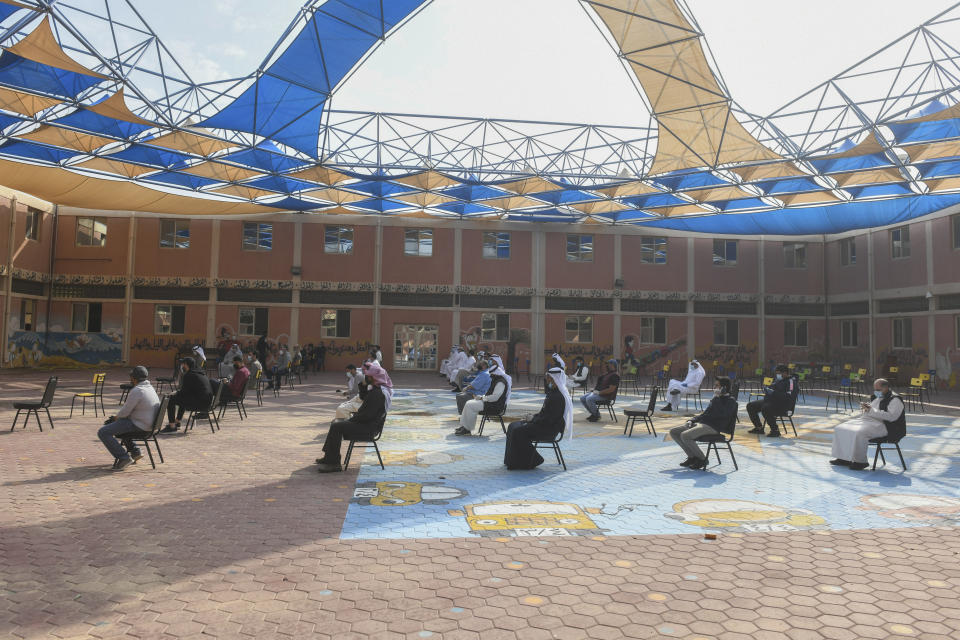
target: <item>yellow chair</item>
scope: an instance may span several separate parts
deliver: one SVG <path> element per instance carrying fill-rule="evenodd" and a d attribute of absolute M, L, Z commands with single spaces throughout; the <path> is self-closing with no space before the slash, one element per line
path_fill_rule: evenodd
<path fill-rule="evenodd" d="M 822 368 L 822 372 L 825 373 L 830 373 L 832 369 L 832 367 L 828 365 L 824 365 Z"/>
<path fill-rule="evenodd" d="M 858 371 L 858 375 L 863 376 L 864 376 L 868 373 L 867 372 L 866 368 L 859 368 Z"/>
<path fill-rule="evenodd" d="M 93 392 L 83 392 L 75 393 L 72 400 L 71 405 L 70 417 L 72 418 L 75 400 L 78 397 L 82 398 L 82 415 L 85 415 L 85 403 L 87 398 L 92 398 L 95 412 L 95 416 L 97 416 L 97 400 L 99 399 L 101 408 L 105 416 L 106 414 L 103 404 L 103 391 L 106 377 L 106 373 L 96 373 L 93 377 Z"/>
<path fill-rule="evenodd" d="M 921 377 L 911 378 L 909 390 L 902 392 L 902 396 L 906 401 L 907 408 L 911 407 L 915 409 L 918 403 L 920 408 L 920 413 L 925 413 L 925 408 L 923 398 L 923 394 L 925 386 Z"/>
<path fill-rule="evenodd" d="M 852 365 L 848 364 L 845 364 L 843 367 L 845 371 L 851 371 L 852 369 Z"/>

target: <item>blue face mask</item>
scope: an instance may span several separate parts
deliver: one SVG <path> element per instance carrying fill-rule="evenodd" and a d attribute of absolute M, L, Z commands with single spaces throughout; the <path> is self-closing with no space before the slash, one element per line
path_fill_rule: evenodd
<path fill-rule="evenodd" d="M 879 398 L 883 396 L 883 391 L 881 390 L 875 390 L 874 392 L 874 396 L 877 398 Z"/>
<path fill-rule="evenodd" d="M 776 374 L 775 378 L 778 382 L 779 381 L 783 378 L 782 374 Z"/>

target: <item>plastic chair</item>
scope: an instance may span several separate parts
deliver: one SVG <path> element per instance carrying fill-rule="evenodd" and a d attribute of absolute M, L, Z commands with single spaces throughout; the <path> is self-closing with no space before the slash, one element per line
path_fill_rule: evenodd
<path fill-rule="evenodd" d="M 82 415 L 85 415 L 85 403 L 87 398 L 93 398 L 93 405 L 95 412 L 95 416 L 97 416 L 97 400 L 99 399 L 101 408 L 105 416 L 107 414 L 103 405 L 103 392 L 106 376 L 106 372 L 96 373 L 93 377 L 93 392 L 81 392 L 75 393 L 71 402 L 70 418 L 72 418 L 75 402 L 79 396 L 82 400 Z"/>

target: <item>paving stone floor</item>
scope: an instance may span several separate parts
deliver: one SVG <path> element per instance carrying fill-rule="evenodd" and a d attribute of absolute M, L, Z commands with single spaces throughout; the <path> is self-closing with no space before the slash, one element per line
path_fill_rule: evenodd
<path fill-rule="evenodd" d="M 381 443 L 386 471 L 369 452 L 342 474 L 316 474 L 315 466 L 342 374 L 318 374 L 258 407 L 252 400 L 244 422 L 231 412 L 216 435 L 200 424 L 191 434 L 161 437 L 165 462 L 152 470 L 146 458 L 117 474 L 95 433 L 103 417 L 68 415 L 71 395 L 89 386 L 89 371 L 63 372 L 53 411 L 56 428 L 0 430 L 0 638 L 268 638 L 674 638 L 769 639 L 960 638 L 960 414 L 957 394 L 940 393 L 924 415 L 909 415 L 909 436 L 902 442 L 909 471 L 892 458 L 875 472 L 853 472 L 828 466 L 831 428 L 849 416 L 823 410 L 824 399 L 811 396 L 798 411 L 799 438 L 761 439 L 748 435 L 745 413 L 734 443 L 739 471 L 725 452 L 703 473 L 676 468 L 682 454 L 664 434 L 683 417 L 656 418 L 657 438 L 641 427 L 626 439 L 620 422 L 587 423 L 578 407 L 574 439 L 562 444 L 569 471 L 550 460 L 533 472 L 506 472 L 502 466 L 503 437 L 498 424 L 488 424 L 482 438 L 453 437 L 455 402 L 436 375 L 397 374 L 394 405 Z M 46 374 L 4 371 L 0 373 L 0 425 L 13 423 L 12 399 L 39 397 Z M 542 397 L 519 384 L 507 418 L 535 411 Z M 108 374 L 107 409 L 115 408 L 124 371 Z M 620 396 L 618 410 L 641 399 Z"/>

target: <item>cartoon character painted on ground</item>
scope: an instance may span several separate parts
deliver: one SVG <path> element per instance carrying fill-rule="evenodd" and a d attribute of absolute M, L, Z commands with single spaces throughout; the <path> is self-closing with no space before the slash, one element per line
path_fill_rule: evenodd
<path fill-rule="evenodd" d="M 444 505 L 468 495 L 467 491 L 447 486 L 437 482 L 420 483 L 401 481 L 387 481 L 381 482 L 372 481 L 357 484 L 351 503 L 367 506 L 409 506 L 417 504 L 438 505 Z"/>
<path fill-rule="evenodd" d="M 415 449 L 406 451 L 394 450 L 381 452 L 385 466 L 411 466 L 426 467 L 430 466 L 448 464 L 465 459 L 463 455 L 453 454 L 445 453 L 447 452 Z"/>
<path fill-rule="evenodd" d="M 960 524 L 960 498 L 940 496 L 900 494 L 873 494 L 861 497 L 862 506 L 857 508 L 864 510 L 872 510 L 887 518 L 930 524 Z"/>
<path fill-rule="evenodd" d="M 599 513 L 599 509 L 590 508 L 586 509 L 571 503 L 532 500 L 530 501 L 498 501 L 464 506 L 462 510 L 448 510 L 449 515 L 465 517 L 472 533 L 482 537 L 599 535 L 605 532 L 587 515 Z"/>
<path fill-rule="evenodd" d="M 755 501 L 730 499 L 702 499 L 675 503 L 673 512 L 664 515 L 669 518 L 679 520 L 685 524 L 707 528 L 718 528 L 728 531 L 755 532 L 786 531 L 827 528 L 825 519 L 807 510 L 782 507 Z"/>

